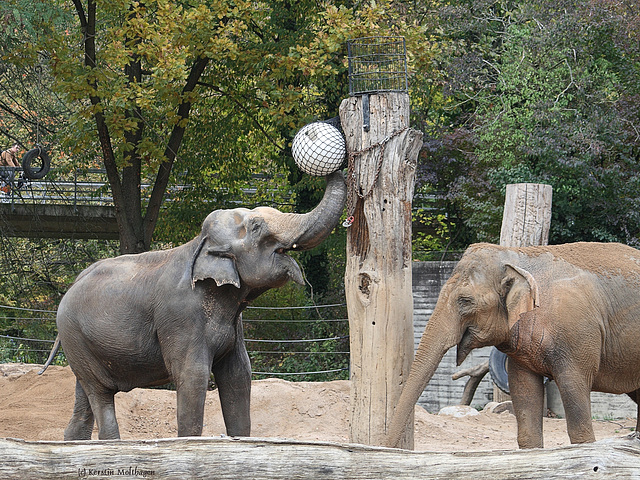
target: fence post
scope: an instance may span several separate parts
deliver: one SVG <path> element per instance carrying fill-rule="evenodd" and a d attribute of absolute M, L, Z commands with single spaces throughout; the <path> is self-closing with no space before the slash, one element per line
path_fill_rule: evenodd
<path fill-rule="evenodd" d="M 77 203 L 78 193 L 78 184 L 77 179 L 78 173 L 78 169 L 75 169 L 74 172 L 74 207 L 77 208 L 78 202 Z"/>

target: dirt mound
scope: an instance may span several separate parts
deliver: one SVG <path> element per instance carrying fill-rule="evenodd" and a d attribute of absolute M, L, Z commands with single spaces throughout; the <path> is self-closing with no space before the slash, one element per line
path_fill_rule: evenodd
<path fill-rule="evenodd" d="M 252 390 L 252 435 L 256 437 L 272 437 L 314 441 L 349 442 L 349 381 L 317 382 L 289 382 L 277 379 L 253 381 Z M 0 366 L 0 436 L 34 440 L 62 440 L 64 429 L 72 413 L 76 378 L 68 367 L 51 367 L 41 376 L 37 375 L 38 367 L 16 364 L 5 364 Z M 499 414 L 487 413 L 462 418 L 430 414 L 421 408 L 416 407 L 415 438 L 416 450 L 443 451 L 465 451 L 517 449 L 515 417 L 507 412 Z M 155 389 L 136 389 L 130 392 L 116 394 L 116 407 L 122 439 L 143 439 L 173 437 L 177 436 L 175 392 Z M 208 392 L 203 436 L 219 436 L 225 433 L 217 392 Z M 593 421 L 597 439 L 626 435 L 635 424 L 635 418 L 621 421 Z M 564 419 L 545 419 L 545 446 L 552 447 L 569 444 Z"/>

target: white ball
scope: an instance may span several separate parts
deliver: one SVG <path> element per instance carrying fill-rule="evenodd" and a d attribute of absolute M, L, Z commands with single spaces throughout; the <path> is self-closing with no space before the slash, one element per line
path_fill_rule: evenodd
<path fill-rule="evenodd" d="M 317 176 L 325 176 L 337 171 L 345 159 L 346 151 L 346 146 L 344 138 L 337 128 L 327 123 L 321 122 L 314 122 L 303 127 L 295 136 L 292 143 L 292 152 L 295 162 L 302 171 L 310 175 Z"/>

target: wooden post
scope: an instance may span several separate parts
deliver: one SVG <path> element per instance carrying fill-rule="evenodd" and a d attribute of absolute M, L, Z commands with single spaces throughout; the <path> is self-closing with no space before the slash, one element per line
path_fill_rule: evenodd
<path fill-rule="evenodd" d="M 551 219 L 552 193 L 552 186 L 543 184 L 522 183 L 507 185 L 500 239 L 500 246 L 515 247 L 539 245 L 547 245 Z M 494 401 L 507 401 L 511 398 L 494 385 Z"/>
<path fill-rule="evenodd" d="M 551 220 L 552 186 L 543 184 L 522 183 L 507 185 L 502 225 L 500 239 L 500 245 L 514 247 L 540 245 L 547 245 Z"/>
<path fill-rule="evenodd" d="M 411 231 L 412 202 L 417 157 L 422 144 L 422 133 L 409 128 L 409 96 L 401 91 L 369 95 L 369 130 L 363 129 L 363 102 L 361 96 L 351 97 L 343 101 L 340 107 L 341 122 L 346 138 L 349 160 L 347 214 L 353 223 L 348 227 L 345 287 L 350 329 L 351 371 L 351 441 L 360 444 L 381 445 L 414 355 L 413 342 L 413 321 Z M 407 430 L 405 448 L 413 447 L 413 427 Z"/>

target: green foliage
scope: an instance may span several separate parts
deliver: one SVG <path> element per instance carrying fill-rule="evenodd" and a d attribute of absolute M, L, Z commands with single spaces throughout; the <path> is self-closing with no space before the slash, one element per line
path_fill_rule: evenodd
<path fill-rule="evenodd" d="M 269 291 L 254 302 L 253 307 L 246 310 L 244 314 L 245 334 L 253 371 L 269 373 L 292 373 L 296 375 L 283 375 L 288 381 L 327 381 L 339 379 L 348 379 L 349 344 L 346 308 L 343 303 L 330 307 L 317 307 L 306 297 L 304 289 L 293 285 L 288 285 L 280 289 Z M 339 370 L 334 372 L 297 375 L 301 372 L 321 372 L 329 370 Z M 269 308 L 270 305 L 293 306 L 291 309 Z M 271 339 L 264 343 L 251 341 L 251 339 L 257 340 Z M 263 378 L 274 375 L 256 375 L 255 378 Z M 285 340 L 285 342 L 270 342 L 273 340 Z M 295 308 L 300 306 L 307 308 Z"/>
<path fill-rule="evenodd" d="M 212 209 L 224 207 L 251 183 L 252 175 L 266 175 L 275 182 L 269 188 L 281 191 L 273 201 L 281 205 L 302 178 L 291 160 L 290 141 L 298 128 L 311 120 L 336 116 L 339 103 L 347 94 L 346 39 L 372 35 L 404 35 L 407 39 L 410 69 L 428 68 L 436 50 L 420 19 L 428 18 L 429 4 L 393 3 L 388 0 L 355 6 L 350 2 L 292 2 L 277 0 L 257 2 L 210 0 L 192 3 L 175 0 L 127 1 L 9 0 L 0 7 L 0 33 L 6 42 L 0 53 L 17 78 L 36 70 L 44 80 L 44 95 L 54 108 L 39 119 L 28 121 L 14 137 L 38 136 L 29 125 L 47 122 L 46 141 L 56 153 L 58 161 L 72 157 L 75 167 L 103 165 L 109 170 L 109 180 L 117 207 L 123 253 L 148 248 L 158 219 L 165 215 L 155 239 L 174 242 L 190 237 L 199 222 Z M 181 194 L 159 214 L 167 170 Z M 19 108 L 9 109 L 15 123 L 23 106 L 33 111 L 38 103 L 34 95 L 23 95 Z M 430 86 L 415 75 L 417 84 Z M 297 205 L 295 196 L 286 203 Z"/>
<path fill-rule="evenodd" d="M 412 256 L 414 261 L 431 261 L 444 259 L 450 243 L 452 230 L 456 226 L 443 211 L 441 204 L 437 199 L 437 194 L 431 187 L 424 185 L 416 190 L 414 197 L 412 220 L 413 231 L 412 246 Z"/>
<path fill-rule="evenodd" d="M 3 237 L 0 261 L 1 280 L 0 285 L 0 361 L 16 361 L 34 363 L 43 363 L 51 350 L 51 341 L 56 337 L 55 311 L 62 296 L 82 269 L 101 258 L 115 255 L 118 246 L 113 242 L 95 241 L 52 240 L 48 239 L 31 240 L 9 237 Z M 59 364 L 64 361 L 64 355 L 60 354 L 55 360 Z M 36 341 L 28 339 L 45 340 L 49 342 Z M 9 339 L 4 337 L 13 337 L 19 340 Z"/>
<path fill-rule="evenodd" d="M 438 260 L 446 249 L 445 241 L 449 240 L 450 234 L 450 227 L 445 214 L 437 214 L 421 209 L 413 213 L 412 218 L 413 220 L 414 232 L 412 244 L 414 261 L 429 261 Z"/>
<path fill-rule="evenodd" d="M 637 107 L 633 106 L 639 94 L 638 44 L 629 40 L 638 34 L 637 15 L 631 15 L 625 5 L 599 2 L 544 2 L 533 5 L 525 2 L 488 2 L 470 5 L 463 1 L 442 10 L 456 21 L 450 39 L 452 57 L 447 63 L 448 76 L 446 88 L 451 106 L 447 120 L 456 130 L 440 129 L 440 145 L 427 155 L 427 161 L 438 170 L 436 183 L 448 181 L 446 198 L 455 208 L 472 240 L 498 241 L 505 184 L 517 182 L 547 183 L 553 186 L 553 214 L 550 239 L 552 243 L 584 240 L 617 241 L 640 246 L 640 219 L 637 215 L 639 143 L 637 133 L 639 120 Z M 458 174 L 450 174 L 453 162 L 462 162 Z"/>
<path fill-rule="evenodd" d="M 52 79 L 46 66 L 46 54 L 34 48 L 34 41 L 39 35 L 43 22 L 51 22 L 55 23 L 60 21 L 56 7 L 49 2 L 24 2 L 20 0 L 8 0 L 0 5 L 0 151 L 17 142 L 22 148 L 22 153 L 38 144 L 49 146 L 56 142 L 60 125 L 64 125 L 68 118 L 69 110 L 59 97 L 52 92 Z M 57 167 L 66 166 L 60 151 L 53 151 L 51 155 L 53 165 Z"/>
<path fill-rule="evenodd" d="M 346 40 L 354 37 L 372 35 L 406 34 L 409 47 L 419 50 L 412 58 L 427 65 L 426 56 L 432 53 L 424 39 L 424 28 L 406 17 L 387 20 L 396 7 L 388 2 L 365 6 L 358 10 L 339 4 L 320 5 L 315 2 L 277 2 L 262 3 L 264 18 L 250 29 L 252 33 L 242 45 L 242 54 L 235 59 L 212 63 L 203 75 L 201 106 L 197 112 L 197 119 L 188 131 L 175 170 L 175 182 L 190 185 L 177 202 L 172 202 L 165 213 L 166 225 L 174 225 L 176 220 L 192 221 L 195 210 L 204 210 L 201 215 L 215 208 L 227 206 L 230 199 L 237 200 L 241 191 L 251 180 L 251 174 L 266 174 L 272 183 L 260 183 L 270 188 L 242 201 L 250 206 L 263 203 L 301 212 L 311 205 L 306 196 L 317 199 L 323 188 L 323 183 L 302 175 L 292 161 L 290 143 L 297 130 L 310 121 L 337 116 L 340 101 L 347 96 Z M 169 230 L 161 225 L 158 237 L 164 237 Z"/>
<path fill-rule="evenodd" d="M 0 268 L 2 279 L 0 291 L 0 305 L 48 310 L 55 310 L 57 304 L 75 278 L 85 267 L 101 258 L 115 255 L 116 249 L 114 242 L 93 240 L 76 241 L 76 240 L 27 239 L 4 237 L 0 260 Z"/>

